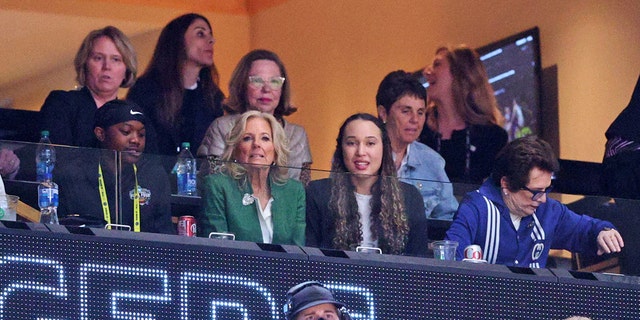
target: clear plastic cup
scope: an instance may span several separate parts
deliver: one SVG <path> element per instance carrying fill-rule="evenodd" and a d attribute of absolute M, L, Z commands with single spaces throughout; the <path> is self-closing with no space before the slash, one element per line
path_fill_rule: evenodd
<path fill-rule="evenodd" d="M 430 246 L 432 247 L 435 259 L 441 260 L 454 261 L 456 260 L 456 250 L 458 246 L 458 242 L 449 240 L 442 240 L 440 241 L 436 241 L 432 242 Z"/>
<path fill-rule="evenodd" d="M 0 220 L 9 221 L 16 221 L 17 218 L 16 214 L 19 197 L 14 195 L 0 195 Z"/>

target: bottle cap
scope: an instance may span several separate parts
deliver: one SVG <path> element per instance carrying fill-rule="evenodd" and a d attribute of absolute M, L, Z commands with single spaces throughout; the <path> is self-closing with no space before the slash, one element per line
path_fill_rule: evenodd
<path fill-rule="evenodd" d="M 190 143 L 188 142 L 182 142 L 181 147 L 182 145 L 183 150 L 185 148 L 190 148 Z"/>

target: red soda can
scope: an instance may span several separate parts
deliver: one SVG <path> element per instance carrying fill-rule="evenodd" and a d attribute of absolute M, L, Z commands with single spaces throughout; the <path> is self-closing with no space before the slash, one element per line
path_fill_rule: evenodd
<path fill-rule="evenodd" d="M 196 221 L 194 216 L 180 216 L 178 222 L 178 234 L 183 236 L 194 237 L 197 235 L 197 230 Z"/>
<path fill-rule="evenodd" d="M 483 255 L 481 247 L 478 245 L 468 245 L 464 250 L 464 259 L 481 260 L 483 259 Z"/>

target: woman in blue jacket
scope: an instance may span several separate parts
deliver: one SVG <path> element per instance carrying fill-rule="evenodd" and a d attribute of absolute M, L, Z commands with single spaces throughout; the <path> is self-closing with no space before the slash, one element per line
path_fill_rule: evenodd
<path fill-rule="evenodd" d="M 376 97 L 378 116 L 385 124 L 391 142 L 394 164 L 398 177 L 404 182 L 414 185 L 422 195 L 425 208 L 426 217 L 437 219 L 451 220 L 459 204 L 453 194 L 453 188 L 445 171 L 445 160 L 435 151 L 429 147 L 417 141 L 425 123 L 427 96 L 423 86 L 410 73 L 400 70 L 389 73 L 381 82 Z"/>
<path fill-rule="evenodd" d="M 452 225 L 445 235 L 447 239 L 459 242 L 457 258 L 462 259 L 464 250 L 469 244 L 481 245 L 486 260 L 490 263 L 522 267 L 544 268 L 550 249 L 563 249 L 575 252 L 597 252 L 598 256 L 605 253 L 620 252 L 624 245 L 622 237 L 611 223 L 575 213 L 558 201 L 547 197 L 551 189 L 552 175 L 559 167 L 555 154 L 548 143 L 534 136 L 528 136 L 509 143 L 498 155 L 491 176 L 477 191 L 471 192 L 462 200 Z"/>

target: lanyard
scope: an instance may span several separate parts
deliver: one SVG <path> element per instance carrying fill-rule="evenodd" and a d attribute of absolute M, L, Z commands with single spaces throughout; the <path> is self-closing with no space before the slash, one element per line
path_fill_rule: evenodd
<path fill-rule="evenodd" d="M 107 224 L 111 224 L 111 219 L 110 212 L 103 175 L 101 167 L 101 164 L 99 164 L 98 178 L 99 190 L 103 212 L 104 219 Z M 139 189 L 137 175 L 137 166 L 133 164 L 134 175 L 135 179 L 133 208 L 134 228 L 134 232 L 140 232 L 140 216 Z"/>

